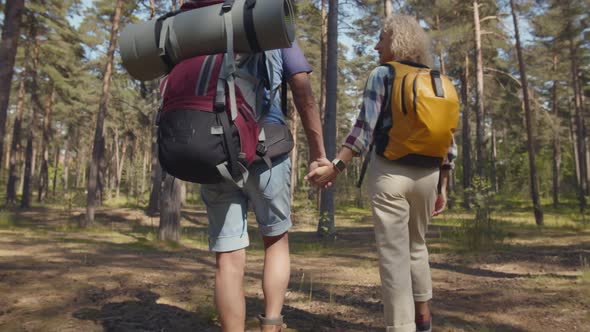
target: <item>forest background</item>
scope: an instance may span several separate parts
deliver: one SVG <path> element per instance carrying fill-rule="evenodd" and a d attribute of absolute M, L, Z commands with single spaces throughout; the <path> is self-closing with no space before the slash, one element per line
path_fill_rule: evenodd
<path fill-rule="evenodd" d="M 567 256 L 575 262 L 576 279 L 587 280 L 589 250 L 587 198 L 590 187 L 590 149 L 588 129 L 590 98 L 590 23 L 589 0 L 406 1 L 370 0 L 299 0 L 295 2 L 298 41 L 314 71 L 310 78 L 323 122 L 326 150 L 330 159 L 347 134 L 358 111 L 366 76 L 377 64 L 376 45 L 381 19 L 392 12 L 415 16 L 432 37 L 432 66 L 452 78 L 461 96 L 461 118 L 455 137 L 460 152 L 449 183 L 449 212 L 444 220 L 446 243 L 471 252 L 496 250 L 522 232 L 534 234 L 546 242 L 556 228 L 572 236 Z M 184 183 L 164 175 L 158 163 L 154 121 L 159 104 L 158 83 L 134 81 L 123 69 L 116 41 L 121 27 L 179 8 L 183 0 L 63 0 L 0 0 L 2 39 L 0 50 L 0 190 L 5 228 L 17 235 L 21 226 L 28 231 L 40 226 L 34 222 L 54 220 L 75 234 L 90 234 L 105 227 L 113 229 L 113 211 L 131 211 L 150 224 L 143 241 L 185 244 L 195 237 L 204 237 L 202 228 L 191 234 L 189 211 L 202 211 L 198 184 Z M 309 153 L 298 116 L 290 102 L 288 123 L 297 141 L 292 155 L 292 197 L 295 218 L 303 222 L 314 236 L 305 239 L 317 244 L 315 251 L 338 248 L 338 242 L 349 229 L 351 216 L 370 222 L 366 189 L 355 186 L 361 172 L 362 158 L 356 158 L 332 189 L 319 192 L 304 181 Z M 587 317 L 588 307 L 585 303 L 580 317 Z"/>

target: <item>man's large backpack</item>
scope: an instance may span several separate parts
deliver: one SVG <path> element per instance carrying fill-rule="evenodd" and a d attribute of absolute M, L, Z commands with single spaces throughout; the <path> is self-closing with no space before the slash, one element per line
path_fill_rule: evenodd
<path fill-rule="evenodd" d="M 459 99 L 454 86 L 449 78 L 437 71 L 416 63 L 393 61 L 383 65 L 389 68 L 393 82 L 391 90 L 387 91 L 381 109 L 381 113 L 374 134 L 373 144 L 376 150 L 376 154 L 391 160 L 419 167 L 433 168 L 442 166 L 452 141 L 459 119 Z M 369 158 L 367 157 L 357 186 L 360 186 Z"/>
<path fill-rule="evenodd" d="M 264 52 L 235 56 L 231 44 L 231 27 L 226 27 L 228 32 L 228 53 L 200 56 L 185 60 L 175 66 L 167 77 L 162 80 L 160 90 L 162 97 L 162 102 L 158 124 L 158 155 L 162 168 L 169 174 L 182 180 L 204 184 L 218 183 L 224 180 L 232 181 L 241 186 L 247 178 L 247 168 L 258 156 L 265 156 L 264 133 L 257 124 L 258 116 L 261 109 L 265 92 L 270 90 L 272 70 L 266 67 L 268 63 Z M 207 1 L 203 4 L 208 5 L 216 1 Z"/>

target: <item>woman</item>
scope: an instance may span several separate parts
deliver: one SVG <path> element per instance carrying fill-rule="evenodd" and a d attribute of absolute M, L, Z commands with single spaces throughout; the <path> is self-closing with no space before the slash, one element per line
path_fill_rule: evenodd
<path fill-rule="evenodd" d="M 374 152 L 369 170 L 368 186 L 374 219 L 376 242 L 378 250 L 386 330 L 398 332 L 413 331 L 432 331 L 429 303 L 432 297 L 432 285 L 425 236 L 430 219 L 444 210 L 446 203 L 446 187 L 448 174 L 455 156 L 455 149 L 451 139 L 451 144 L 441 168 L 441 157 L 437 164 L 427 166 L 389 160 Z M 389 106 L 392 101 L 385 95 L 390 95 L 395 74 L 386 66 L 379 66 L 372 71 L 367 81 L 361 108 L 355 124 L 332 165 L 324 165 L 309 173 L 306 178 L 315 185 L 327 188 L 353 157 L 361 154 L 368 149 L 374 138 L 379 152 L 379 135 L 386 126 L 384 118 L 379 116 L 389 107 L 381 107 L 384 103 Z M 403 15 L 394 15 L 384 20 L 382 31 L 376 46 L 381 64 L 393 61 L 426 65 L 430 57 L 428 50 L 429 38 L 414 18 Z M 443 143 L 442 150 L 444 155 L 447 146 Z M 437 196 L 437 183 L 439 187 Z"/>

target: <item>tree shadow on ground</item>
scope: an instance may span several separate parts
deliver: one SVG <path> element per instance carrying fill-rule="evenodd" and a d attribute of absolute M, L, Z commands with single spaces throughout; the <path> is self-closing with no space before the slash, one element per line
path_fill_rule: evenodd
<path fill-rule="evenodd" d="M 202 315 L 169 305 L 156 303 L 159 295 L 146 290 L 138 290 L 135 296 L 137 300 L 131 300 L 120 302 L 107 303 L 98 309 L 92 308 L 82 308 L 72 314 L 74 317 L 81 320 L 90 320 L 103 325 L 104 331 L 111 332 L 179 331 L 177 332 L 202 331 L 218 331 L 218 329 Z"/>
<path fill-rule="evenodd" d="M 438 262 L 430 262 L 431 268 L 450 271 L 461 273 L 463 274 L 481 277 L 500 278 L 517 278 L 530 277 L 534 275 L 527 273 L 528 274 L 516 273 L 509 273 L 490 270 L 483 269 L 479 268 L 474 268 L 446 263 Z M 533 276 L 538 277 L 540 276 L 547 277 L 574 280 L 578 278 L 577 276 L 556 274 L 554 273 L 549 273 L 547 274 L 536 274 Z"/>

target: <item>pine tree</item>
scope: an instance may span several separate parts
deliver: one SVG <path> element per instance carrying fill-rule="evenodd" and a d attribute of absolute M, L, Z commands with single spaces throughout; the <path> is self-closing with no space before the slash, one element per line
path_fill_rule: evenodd
<path fill-rule="evenodd" d="M 20 33 L 21 20 L 24 9 L 24 0 L 7 0 L 4 9 L 4 23 L 2 33 L 2 40 L 0 46 L 0 165 L 2 165 L 2 158 L 4 154 L 4 140 L 6 129 L 6 121 L 10 96 L 11 86 L 14 70 L 14 66 L 17 49 Z"/>
<path fill-rule="evenodd" d="M 81 224 L 83 228 L 94 222 L 94 214 L 96 205 L 97 193 L 99 178 L 99 164 L 104 152 L 104 131 L 103 133 L 104 120 L 106 116 L 109 93 L 109 86 L 112 73 L 115 48 L 116 48 L 116 41 L 121 13 L 123 4 L 123 0 L 117 0 L 116 6 L 114 12 L 107 56 L 106 66 L 104 72 L 102 93 L 100 102 L 94 139 L 93 149 L 88 182 L 88 189 L 86 215 Z"/>

